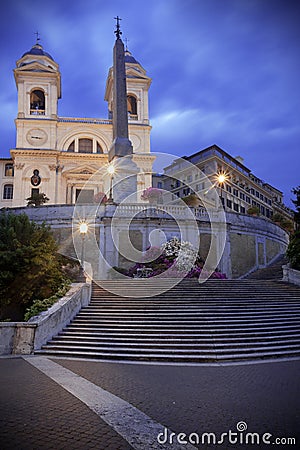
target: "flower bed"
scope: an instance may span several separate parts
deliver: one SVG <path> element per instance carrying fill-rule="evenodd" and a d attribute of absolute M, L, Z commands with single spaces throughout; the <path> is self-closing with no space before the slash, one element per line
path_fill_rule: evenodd
<path fill-rule="evenodd" d="M 142 194 L 141 197 L 142 200 L 148 200 L 149 202 L 153 201 L 157 201 L 161 198 L 162 192 L 162 190 L 157 188 L 152 187 L 148 187 L 150 188 L 145 189 Z"/>
<path fill-rule="evenodd" d="M 114 269 L 126 276 L 133 278 L 139 277 L 141 272 L 146 274 L 145 277 L 149 278 L 157 276 L 168 278 L 199 278 L 200 274 L 205 275 L 209 278 L 216 279 L 226 279 L 226 275 L 218 271 L 214 271 L 211 273 L 203 273 L 203 268 L 204 262 L 199 256 L 192 244 L 188 242 L 181 242 L 178 238 L 174 237 L 160 247 L 150 247 L 144 254 L 142 262 L 137 263 L 127 270 L 120 268 L 116 268 Z M 141 269 L 152 269 L 150 270 L 143 270 Z"/>

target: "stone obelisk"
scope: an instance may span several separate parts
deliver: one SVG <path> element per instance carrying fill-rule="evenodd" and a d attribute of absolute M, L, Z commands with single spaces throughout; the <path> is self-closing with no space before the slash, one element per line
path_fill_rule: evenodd
<path fill-rule="evenodd" d="M 128 125 L 127 91 L 126 82 L 125 53 L 124 45 L 121 39 L 121 34 L 119 21 L 122 20 L 117 16 L 116 38 L 113 53 L 113 141 L 109 151 L 108 157 L 110 164 L 114 166 L 114 177 L 113 194 L 114 202 L 118 204 L 122 202 L 133 203 L 137 202 L 137 174 L 139 170 L 133 159 L 133 147 L 129 138 Z"/>
<path fill-rule="evenodd" d="M 109 160 L 112 161 L 114 157 L 121 157 L 131 155 L 133 152 L 133 148 L 128 136 L 128 119 L 127 94 L 125 64 L 125 52 L 124 45 L 121 38 L 120 23 L 119 25 L 120 18 L 117 16 L 117 27 L 115 32 L 116 36 L 116 39 L 113 52 L 113 141 L 109 153 Z"/>

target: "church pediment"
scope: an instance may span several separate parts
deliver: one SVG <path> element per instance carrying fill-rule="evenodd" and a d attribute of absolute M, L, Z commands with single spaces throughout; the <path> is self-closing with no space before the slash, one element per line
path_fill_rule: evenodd
<path fill-rule="evenodd" d="M 22 65 L 23 66 L 17 67 L 19 68 L 14 70 L 20 72 L 29 72 L 27 71 L 34 72 L 40 72 L 53 73 L 57 73 L 57 71 L 53 68 L 44 64 L 35 61 L 30 63 Z"/>
<path fill-rule="evenodd" d="M 91 166 L 84 165 L 86 166 L 81 166 L 73 168 L 68 170 L 64 170 L 63 173 L 66 175 L 92 175 L 96 173 L 97 171 L 97 169 Z"/>
<path fill-rule="evenodd" d="M 146 76 L 145 73 L 137 69 L 133 68 L 128 68 L 130 69 L 126 69 L 126 77 L 134 78 L 138 78 L 147 80 L 150 78 Z"/>

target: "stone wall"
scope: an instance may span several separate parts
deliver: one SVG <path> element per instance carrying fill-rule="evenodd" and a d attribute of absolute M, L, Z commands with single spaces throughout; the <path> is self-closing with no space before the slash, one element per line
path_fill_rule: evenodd
<path fill-rule="evenodd" d="M 288 265 L 284 265 L 283 267 L 282 265 L 283 271 L 283 281 L 294 284 L 300 286 L 300 271 L 293 269 Z"/>
<path fill-rule="evenodd" d="M 246 234 L 231 233 L 230 239 L 231 249 L 231 262 L 232 278 L 237 278 L 246 273 L 250 272 L 257 264 L 257 258 L 255 240 L 255 236 Z"/>
<path fill-rule="evenodd" d="M 186 210 L 180 206 L 152 207 L 146 211 L 142 205 L 128 204 L 119 210 L 117 222 L 114 226 L 114 236 L 112 236 L 111 227 L 115 211 L 115 206 L 106 206 L 89 205 L 78 207 L 74 210 L 74 206 L 44 206 L 40 208 L 15 208 L 15 212 L 20 213 L 25 212 L 33 220 L 39 222 L 46 221 L 52 228 L 55 236 L 60 246 L 60 251 L 64 254 L 75 257 L 74 242 L 79 260 L 81 243 L 76 224 L 83 216 L 91 223 L 89 236 L 86 240 L 86 260 L 92 264 L 94 278 L 105 278 L 110 266 L 119 266 L 123 263 L 127 265 L 126 257 L 120 255 L 118 248 L 127 249 L 123 237 L 130 217 L 130 233 L 138 250 L 148 248 L 153 232 L 157 234 L 164 234 L 168 240 L 172 236 L 180 236 L 179 228 L 175 220 L 171 218 L 172 214 L 181 220 L 185 233 L 184 239 L 192 241 L 194 235 L 200 233 L 200 253 L 203 258 L 207 256 L 211 242 L 215 242 L 219 238 L 216 226 L 212 227 L 207 212 L 203 209 L 199 208 L 195 210 L 197 231 L 191 220 L 186 218 Z M 285 253 L 289 238 L 286 232 L 268 219 L 233 213 L 226 213 L 226 243 L 224 253 L 218 266 L 219 270 L 226 274 L 228 278 L 240 278 L 257 269 L 268 265 L 280 255 Z M 218 214 L 211 216 L 213 221 L 218 221 Z M 74 229 L 72 235 L 72 215 L 76 216 L 73 222 Z M 99 248 L 103 257 L 99 260 Z"/>

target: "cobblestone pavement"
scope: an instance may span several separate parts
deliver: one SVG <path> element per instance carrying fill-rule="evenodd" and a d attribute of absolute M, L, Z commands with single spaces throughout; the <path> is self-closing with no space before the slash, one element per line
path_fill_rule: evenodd
<path fill-rule="evenodd" d="M 129 450 L 133 448 L 85 405 L 54 382 L 20 358 L 0 359 L 0 450 L 43 450 L 50 449 L 61 450 L 90 449 Z"/>
<path fill-rule="evenodd" d="M 270 433 L 269 442 L 274 443 L 276 438 L 296 438 L 296 445 L 284 445 L 285 440 L 274 448 L 300 448 L 300 360 L 281 361 L 250 364 L 215 366 L 181 366 L 114 363 L 51 358 L 57 363 L 132 404 L 152 418 L 177 433 L 195 433 L 201 437 L 202 433 L 215 433 L 217 438 L 230 430 L 237 433 L 237 423 L 246 422 L 247 431 L 238 433 L 238 439 L 245 439 L 245 433 L 258 433 L 260 437 L 260 445 L 230 444 L 226 436 L 222 445 L 199 445 L 198 448 L 244 449 L 271 448 L 261 442 L 261 436 L 265 433 Z M 69 449 L 99 449 L 126 450 L 131 448 L 127 442 L 77 399 L 37 370 L 21 359 L 0 359 L 0 391 L 1 413 L 0 449 Z"/>

